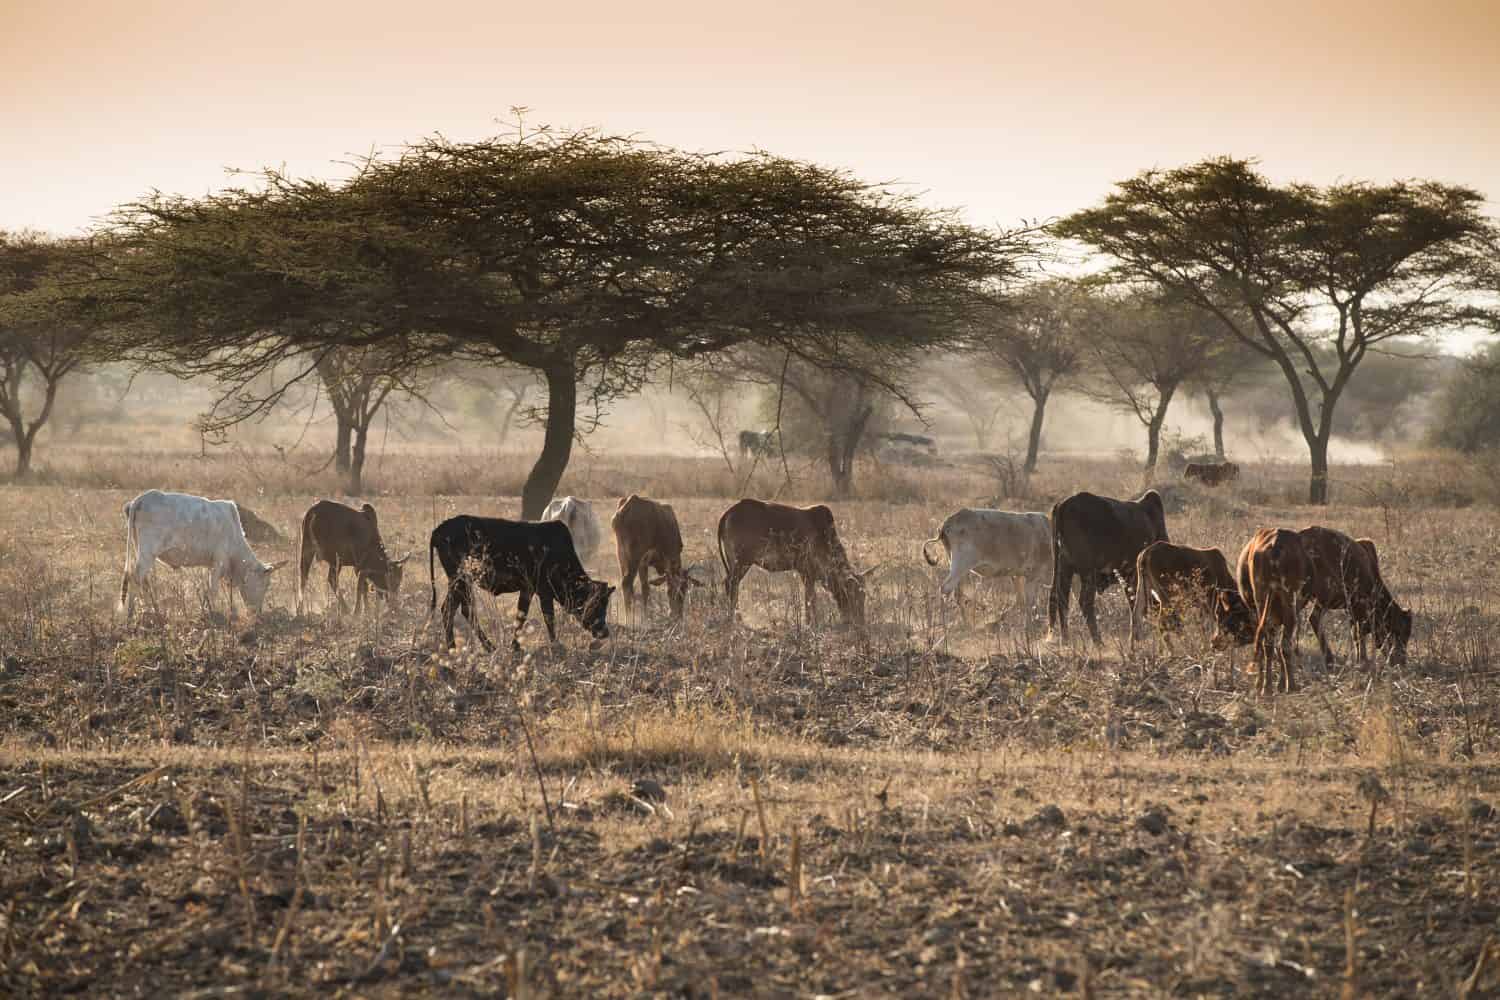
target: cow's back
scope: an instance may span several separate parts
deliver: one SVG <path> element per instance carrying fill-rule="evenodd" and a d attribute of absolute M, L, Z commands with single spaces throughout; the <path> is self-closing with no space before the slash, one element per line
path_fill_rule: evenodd
<path fill-rule="evenodd" d="M 1139 552 L 1152 541 L 1168 541 L 1159 495 L 1152 491 L 1133 501 L 1102 497 L 1084 491 L 1070 496 L 1053 508 L 1053 530 L 1059 552 L 1068 558 L 1070 564 L 1079 569 L 1108 569 L 1133 567 Z"/>
<path fill-rule="evenodd" d="M 248 550 L 236 504 L 231 500 L 214 500 L 192 495 L 149 489 L 127 504 L 127 518 L 137 545 L 148 545 L 158 553 L 190 559 L 232 554 L 239 549 Z"/>
<path fill-rule="evenodd" d="M 950 549 L 957 541 L 972 546 L 982 565 L 995 567 L 996 572 L 1029 575 L 1051 568 L 1052 562 L 1051 524 L 1047 515 L 1039 512 L 1016 512 L 982 508 L 962 508 L 943 523 L 942 534 L 949 539 Z"/>

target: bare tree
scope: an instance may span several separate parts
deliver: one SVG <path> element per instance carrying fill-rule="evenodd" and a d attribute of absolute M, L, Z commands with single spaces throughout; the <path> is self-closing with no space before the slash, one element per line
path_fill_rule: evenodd
<path fill-rule="evenodd" d="M 988 450 L 1001 418 L 1011 405 L 1010 399 L 996 389 L 993 378 L 975 370 L 972 357 L 964 355 L 943 358 L 929 367 L 924 380 L 932 394 L 963 414 L 969 425 L 979 452 Z"/>
<path fill-rule="evenodd" d="M 1037 466 L 1047 404 L 1055 390 L 1075 380 L 1085 363 L 1083 344 L 1090 324 L 1094 322 L 1096 306 L 1086 286 L 1064 279 L 1051 279 L 1033 283 L 1005 306 L 988 313 L 986 326 L 976 331 L 973 349 L 983 365 L 1004 384 L 1020 386 L 1033 403 L 1023 474 L 1030 476 Z"/>

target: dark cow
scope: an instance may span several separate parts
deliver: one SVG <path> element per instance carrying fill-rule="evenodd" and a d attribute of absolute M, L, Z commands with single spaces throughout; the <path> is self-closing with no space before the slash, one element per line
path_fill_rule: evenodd
<path fill-rule="evenodd" d="M 607 613 L 613 586 L 589 578 L 582 567 L 567 526 L 558 521 L 522 522 L 460 514 L 439 524 L 430 535 L 429 570 L 432 581 L 432 608 L 437 607 L 433 555 L 442 563 L 450 584 L 442 608 L 445 644 L 452 648 L 455 610 L 460 607 L 486 650 L 494 648 L 475 615 L 472 589 L 476 586 L 492 594 L 519 592 L 513 649 L 520 649 L 517 636 L 526 619 L 533 594 L 539 598 L 550 641 L 555 642 L 554 601 L 560 602 L 596 639 L 608 638 Z"/>
<path fill-rule="evenodd" d="M 924 449 L 931 452 L 936 450 L 936 443 L 934 439 L 927 436 L 899 432 L 895 433 L 883 434 L 878 436 L 893 445 Z"/>
<path fill-rule="evenodd" d="M 1221 463 L 1187 463 L 1183 472 L 1184 479 L 1198 482 L 1211 487 L 1234 481 L 1238 478 L 1240 470 L 1237 464 L 1228 461 Z"/>
<path fill-rule="evenodd" d="M 738 436 L 739 452 L 742 457 L 752 456 L 765 457 L 775 454 L 776 446 L 776 429 L 762 431 L 742 430 Z"/>
<path fill-rule="evenodd" d="M 700 583 L 682 569 L 683 540 L 675 512 L 670 505 L 633 494 L 621 500 L 611 520 L 622 577 L 621 588 L 628 617 L 634 597 L 634 582 L 639 576 L 642 617 L 649 613 L 649 589 L 654 584 L 666 583 L 672 619 L 680 619 L 683 614 L 687 588 Z M 662 575 L 653 580 L 649 577 L 652 569 Z"/>
<path fill-rule="evenodd" d="M 1177 605 L 1184 602 L 1198 607 L 1212 618 L 1216 627 L 1210 643 L 1220 649 L 1232 641 L 1244 646 L 1252 641 L 1255 623 L 1252 614 L 1240 595 L 1235 578 L 1222 551 L 1216 548 L 1196 548 L 1159 540 L 1144 548 L 1136 559 L 1136 587 L 1131 624 L 1131 641 L 1136 641 L 1143 623 L 1147 607 L 1153 597 L 1159 604 L 1164 636 L 1180 617 Z"/>
<path fill-rule="evenodd" d="M 1049 603 L 1049 628 L 1056 628 L 1062 640 L 1067 640 L 1067 620 L 1073 577 L 1077 574 L 1081 584 L 1079 604 L 1094 642 L 1100 642 L 1095 605 L 1096 594 L 1118 576 L 1125 584 L 1128 600 L 1133 600 L 1137 556 L 1151 542 L 1168 540 L 1162 497 L 1153 489 L 1134 501 L 1102 497 L 1086 492 L 1077 493 L 1054 505 L 1051 515 L 1054 577 Z"/>
<path fill-rule="evenodd" d="M 1240 595 L 1256 616 L 1253 655 L 1258 672 L 1257 693 L 1270 694 L 1274 690 L 1291 693 L 1297 689 L 1293 666 L 1300 609 L 1300 594 L 1311 572 L 1311 561 L 1300 534 L 1287 529 L 1262 528 L 1247 542 L 1238 559 L 1237 578 Z M 1272 664 L 1272 644 L 1279 629 L 1280 641 L 1277 651 L 1278 669 Z"/>
<path fill-rule="evenodd" d="M 1353 538 L 1336 530 L 1319 526 L 1310 526 L 1298 532 L 1310 561 L 1310 571 L 1301 591 L 1302 603 L 1312 605 L 1309 623 L 1319 642 L 1326 666 L 1333 666 L 1333 655 L 1322 628 L 1323 614 L 1329 610 L 1346 610 L 1349 616 L 1352 642 L 1357 648 L 1361 664 L 1368 662 L 1366 637 L 1373 635 L 1376 650 L 1390 646 L 1390 663 L 1397 665 L 1405 662 L 1412 629 L 1412 614 L 1397 603 L 1381 577 L 1378 558 L 1373 541 Z"/>
<path fill-rule="evenodd" d="M 836 529 L 832 511 L 824 504 L 801 508 L 744 498 L 722 513 L 717 530 L 719 552 L 726 574 L 725 586 L 732 616 L 737 606 L 739 583 L 753 565 L 771 572 L 794 571 L 801 577 L 805 591 L 804 609 L 807 623 L 813 622 L 815 583 L 821 583 L 832 594 L 846 624 L 863 624 L 865 619 L 864 575 L 853 571 Z"/>
<path fill-rule="evenodd" d="M 368 586 L 390 601 L 399 593 L 404 564 L 410 555 L 393 560 L 388 556 L 379 533 L 376 511 L 368 502 L 358 510 L 336 501 L 320 500 L 309 507 L 302 518 L 299 536 L 299 573 L 296 597 L 296 612 L 302 615 L 307 578 L 314 561 L 320 560 L 328 564 L 328 585 L 339 607 L 343 609 L 347 607 L 337 587 L 342 567 L 352 567 L 356 573 L 356 611 L 363 610 Z"/>

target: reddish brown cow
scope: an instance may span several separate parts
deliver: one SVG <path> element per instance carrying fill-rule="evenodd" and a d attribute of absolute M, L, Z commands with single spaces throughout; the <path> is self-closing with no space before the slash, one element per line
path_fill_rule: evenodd
<path fill-rule="evenodd" d="M 1237 567 L 1238 589 L 1245 602 L 1256 614 L 1257 622 L 1254 638 L 1254 658 L 1258 671 L 1258 693 L 1269 694 L 1274 690 L 1293 692 L 1297 687 L 1293 670 L 1299 607 L 1299 596 L 1311 570 L 1310 559 L 1299 533 L 1286 529 L 1261 528 L 1241 551 Z M 1272 644 L 1274 633 L 1280 629 L 1279 669 L 1273 686 Z"/>
<path fill-rule="evenodd" d="M 1207 486 L 1216 486 L 1233 481 L 1238 478 L 1240 470 L 1237 464 L 1228 461 L 1221 463 L 1188 463 L 1184 470 L 1184 479 L 1198 481 Z"/>
<path fill-rule="evenodd" d="M 717 534 L 719 550 L 726 574 L 726 591 L 732 615 L 736 607 L 740 582 L 753 565 L 771 572 L 794 571 L 802 578 L 805 591 L 804 607 L 807 623 L 813 622 L 815 583 L 821 583 L 832 594 L 846 623 L 863 625 L 865 617 L 864 574 L 854 573 L 836 530 L 832 511 L 824 504 L 801 508 L 744 498 L 727 509 L 719 520 Z"/>
<path fill-rule="evenodd" d="M 347 607 L 337 587 L 342 567 L 353 567 L 357 576 L 356 612 L 364 608 L 367 584 L 391 600 L 399 591 L 403 566 L 409 555 L 393 561 L 388 555 L 379 534 L 376 511 L 367 503 L 357 510 L 341 503 L 320 499 L 306 511 L 301 523 L 299 543 L 299 575 L 296 600 L 297 614 L 302 614 L 307 577 L 315 560 L 321 560 L 328 564 L 328 585 L 341 609 Z"/>
<path fill-rule="evenodd" d="M 1319 526 L 1310 526 L 1298 532 L 1311 561 L 1311 571 L 1301 593 L 1302 603 L 1312 605 L 1309 622 L 1318 640 L 1327 666 L 1332 666 L 1334 657 L 1322 628 L 1323 614 L 1329 610 L 1346 610 L 1349 616 L 1352 645 L 1357 646 L 1360 663 L 1369 663 L 1365 637 L 1373 635 L 1377 651 L 1389 646 L 1392 664 L 1405 663 L 1412 627 L 1412 613 L 1398 605 L 1381 577 L 1378 557 L 1373 540 L 1356 539 L 1336 530 Z"/>
<path fill-rule="evenodd" d="M 1179 618 L 1175 604 L 1184 601 L 1200 608 L 1214 620 L 1216 627 L 1210 643 L 1220 649 L 1231 641 L 1244 645 L 1252 641 L 1255 624 L 1252 614 L 1240 595 L 1224 554 L 1218 548 L 1196 548 L 1157 540 L 1143 549 L 1136 559 L 1136 587 L 1131 625 L 1131 641 L 1136 641 L 1142 627 L 1148 603 L 1154 597 L 1160 606 L 1161 621 L 1164 625 Z"/>
<path fill-rule="evenodd" d="M 620 589 L 624 596 L 626 615 L 630 614 L 634 596 L 633 583 L 639 575 L 642 618 L 649 614 L 649 592 L 652 585 L 667 584 L 672 619 L 680 619 L 683 613 L 687 588 L 700 583 L 682 569 L 682 536 L 674 510 L 670 505 L 633 494 L 621 500 L 611 520 L 622 577 Z M 649 577 L 652 569 L 662 575 L 653 580 Z"/>

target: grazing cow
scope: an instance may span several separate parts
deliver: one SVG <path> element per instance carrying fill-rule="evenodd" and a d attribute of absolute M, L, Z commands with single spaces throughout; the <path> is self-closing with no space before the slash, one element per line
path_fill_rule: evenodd
<path fill-rule="evenodd" d="M 1211 487 L 1234 481 L 1238 478 L 1240 470 L 1237 464 L 1228 461 L 1220 463 L 1187 463 L 1183 472 L 1184 479 L 1198 482 Z"/>
<path fill-rule="evenodd" d="M 1356 540 L 1341 532 L 1321 526 L 1303 528 L 1299 533 L 1310 561 L 1310 573 L 1301 591 L 1302 603 L 1313 605 L 1308 621 L 1319 642 L 1326 666 L 1332 666 L 1334 657 L 1322 628 L 1323 614 L 1329 610 L 1346 610 L 1349 616 L 1352 642 L 1357 647 L 1361 664 L 1368 663 L 1366 636 L 1373 635 L 1376 650 L 1390 648 L 1390 662 L 1397 665 L 1405 662 L 1412 629 L 1412 613 L 1398 605 L 1381 577 L 1378 558 L 1373 541 L 1365 539 Z"/>
<path fill-rule="evenodd" d="M 461 608 L 487 652 L 495 647 L 482 630 L 474 610 L 473 587 L 495 594 L 519 592 L 513 649 L 521 648 L 517 637 L 528 615 L 533 594 L 539 598 L 550 641 L 555 642 L 554 601 L 560 602 L 596 639 L 608 638 L 607 613 L 613 586 L 589 578 L 578 557 L 569 529 L 560 522 L 521 522 L 459 514 L 434 528 L 429 543 L 429 569 L 432 589 L 431 608 L 436 608 L 434 553 L 443 566 L 449 582 L 442 610 L 446 647 L 454 645 L 453 623 L 456 609 Z"/>
<path fill-rule="evenodd" d="M 878 436 L 893 445 L 924 449 L 930 452 L 936 452 L 936 443 L 934 439 L 927 436 L 897 432 L 897 433 L 882 434 Z"/>
<path fill-rule="evenodd" d="M 667 584 L 671 615 L 674 620 L 682 617 L 688 587 L 699 583 L 682 568 L 682 536 L 674 510 L 670 505 L 633 494 L 621 500 L 611 520 L 622 577 L 621 588 L 628 617 L 633 601 L 635 580 L 639 575 L 642 618 L 649 614 L 649 592 L 651 584 Z M 662 574 L 654 580 L 649 577 L 652 570 Z"/>
<path fill-rule="evenodd" d="M 772 456 L 776 449 L 776 429 L 761 431 L 745 430 L 739 431 L 738 440 L 739 450 L 741 457 L 755 456 L 762 457 Z"/>
<path fill-rule="evenodd" d="M 1164 636 L 1181 617 L 1175 605 L 1182 600 L 1199 607 L 1214 620 L 1216 628 L 1210 641 L 1213 648 L 1221 648 L 1232 641 L 1244 646 L 1253 640 L 1255 621 L 1239 592 L 1235 578 L 1222 551 L 1216 548 L 1196 548 L 1157 540 L 1142 550 L 1136 559 L 1136 586 L 1131 623 L 1131 641 L 1138 639 L 1148 605 L 1153 597 L 1160 605 L 1160 621 Z"/>
<path fill-rule="evenodd" d="M 1027 597 L 1026 584 L 1045 582 L 1051 579 L 1053 557 L 1050 525 L 1046 514 L 1035 512 L 1013 512 L 990 509 L 961 508 L 945 520 L 936 537 L 923 542 L 922 553 L 927 565 L 936 566 L 939 562 L 927 551 L 934 542 L 941 543 L 950 560 L 950 573 L 940 586 L 941 594 L 953 594 L 959 602 L 963 583 L 970 571 L 980 576 L 1013 576 L 1023 616 L 1029 616 L 1031 604 Z"/>
<path fill-rule="evenodd" d="M 567 525 L 572 536 L 574 547 L 579 558 L 586 562 L 592 559 L 602 539 L 602 528 L 591 504 L 587 501 L 571 496 L 552 500 L 544 510 L 541 521 L 557 521 Z"/>
<path fill-rule="evenodd" d="M 328 564 L 328 585 L 341 609 L 347 607 L 337 588 L 342 567 L 351 566 L 356 572 L 356 613 L 364 608 L 368 586 L 392 601 L 399 591 L 404 565 L 410 554 L 394 560 L 389 557 L 379 534 L 376 511 L 368 502 L 358 510 L 336 501 L 318 500 L 304 513 L 299 534 L 299 572 L 296 597 L 296 612 L 302 615 L 306 582 L 313 563 L 318 559 Z"/>
<path fill-rule="evenodd" d="M 1237 568 L 1238 588 L 1242 598 L 1256 616 L 1253 656 L 1258 672 L 1257 693 L 1271 694 L 1273 689 L 1289 693 L 1297 689 L 1293 666 L 1300 607 L 1299 596 L 1311 572 L 1311 563 L 1301 535 L 1288 529 L 1261 528 L 1240 552 Z M 1272 646 L 1277 629 L 1281 632 L 1278 653 L 1279 671 L 1272 664 Z"/>
<path fill-rule="evenodd" d="M 1100 642 L 1095 605 L 1096 592 L 1109 586 L 1116 575 L 1124 581 L 1128 601 L 1133 599 L 1137 556 L 1152 541 L 1169 541 L 1162 498 L 1154 489 L 1134 501 L 1102 497 L 1086 492 L 1077 493 L 1054 505 L 1051 515 L 1054 577 L 1049 603 L 1049 627 L 1056 627 L 1062 640 L 1067 640 L 1067 620 L 1073 576 L 1078 575 L 1081 584 L 1079 604 L 1094 642 Z"/>
<path fill-rule="evenodd" d="M 820 581 L 835 599 L 845 623 L 861 625 L 865 622 L 864 578 L 870 571 L 855 573 L 836 531 L 832 510 L 823 505 L 800 508 L 746 498 L 735 503 L 722 514 L 717 527 L 718 550 L 726 573 L 725 586 L 732 616 L 737 606 L 739 584 L 752 565 L 771 572 L 794 571 L 801 577 L 805 589 L 804 610 L 807 623 L 813 622 L 814 584 Z"/>
<path fill-rule="evenodd" d="M 234 500 L 211 500 L 192 495 L 148 490 L 125 505 L 126 549 L 119 604 L 128 622 L 133 611 L 135 596 L 129 588 L 133 579 L 137 589 L 143 587 L 157 559 L 174 568 L 208 566 L 211 590 L 216 590 L 221 580 L 230 585 L 229 612 L 234 615 L 233 589 L 238 589 L 246 604 L 258 615 L 262 609 L 272 572 L 284 563 L 262 564 L 248 545 Z"/>

